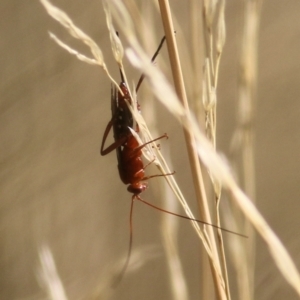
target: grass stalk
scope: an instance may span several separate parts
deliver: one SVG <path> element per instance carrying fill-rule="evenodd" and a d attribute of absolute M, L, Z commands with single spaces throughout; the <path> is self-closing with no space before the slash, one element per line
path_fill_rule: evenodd
<path fill-rule="evenodd" d="M 40 247 L 39 251 L 40 265 L 38 275 L 38 279 L 41 285 L 44 289 L 48 296 L 48 299 L 53 300 L 68 300 L 68 298 L 61 279 L 58 273 L 52 253 L 50 249 L 46 244 Z"/>
<path fill-rule="evenodd" d="M 243 189 L 247 195 L 251 198 L 254 203 L 256 202 L 255 173 L 255 155 L 254 151 L 255 145 L 255 140 L 254 121 L 256 101 L 257 69 L 258 38 L 260 13 L 262 1 L 246 1 L 244 5 L 244 20 L 241 44 L 241 52 L 239 62 L 240 67 L 239 74 L 239 90 L 237 117 L 237 127 L 235 136 L 239 137 L 235 146 L 235 150 L 233 156 L 241 158 L 240 169 L 236 171 L 240 173 L 241 183 Z M 254 299 L 254 282 L 255 260 L 255 232 L 247 220 L 239 226 L 249 233 L 249 239 L 247 246 L 239 245 L 244 248 L 244 271 L 241 272 L 240 265 L 242 259 L 234 258 L 235 268 L 239 278 L 238 284 L 240 297 L 247 300 Z"/>
<path fill-rule="evenodd" d="M 225 41 L 226 32 L 225 29 L 225 0 L 221 0 L 218 8 L 215 2 L 203 2 L 203 24 L 206 55 L 205 62 L 205 68 L 203 84 L 203 105 L 205 112 L 205 124 L 206 136 L 211 142 L 215 152 L 216 150 L 216 140 L 217 118 L 217 86 L 219 74 L 219 67 Z M 225 252 L 222 234 L 222 230 L 218 230 L 218 242 L 220 253 L 220 259 L 224 276 L 227 299 L 231 299 Z M 219 210 L 221 198 L 221 184 L 210 174 L 212 184 L 214 192 L 216 217 L 216 224 L 221 228 L 220 210 Z M 214 28 L 214 16 L 217 15 L 216 34 Z"/>
<path fill-rule="evenodd" d="M 187 113 L 189 114 L 189 108 L 180 62 L 178 50 L 175 38 L 170 7 L 168 0 L 159 0 L 161 15 L 166 37 L 170 62 L 176 93 Z M 205 221 L 211 223 L 211 219 L 205 189 L 201 167 L 197 154 L 194 147 L 194 136 L 188 128 L 184 128 L 184 134 L 188 151 L 190 163 L 196 195 L 198 201 L 201 218 Z M 212 228 L 208 228 L 207 233 L 212 246 L 212 250 L 215 260 L 219 265 L 219 259 L 214 234 Z M 219 299 L 225 299 L 224 292 L 222 285 L 218 279 L 218 275 L 212 266 L 212 271 L 216 289 Z"/>

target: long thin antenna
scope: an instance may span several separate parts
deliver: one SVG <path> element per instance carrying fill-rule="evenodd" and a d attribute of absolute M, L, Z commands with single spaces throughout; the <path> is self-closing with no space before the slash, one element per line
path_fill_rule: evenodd
<path fill-rule="evenodd" d="M 135 195 L 133 195 L 132 198 L 131 202 L 130 215 L 130 222 L 129 220 L 130 226 L 130 235 L 128 252 L 125 263 L 121 271 L 117 277 L 113 282 L 112 284 L 112 288 L 117 288 L 117 287 L 120 283 L 128 267 L 130 259 L 132 249 L 133 233 L 133 224 L 132 220 L 133 214 L 133 208 Z"/>
<path fill-rule="evenodd" d="M 161 41 L 158 47 L 151 60 L 151 62 L 153 62 L 159 53 L 166 39 L 166 37 L 164 36 Z M 146 75 L 142 74 L 138 82 L 136 89 L 136 93 L 138 92 L 139 88 L 145 77 L 145 76 Z"/>
<path fill-rule="evenodd" d="M 122 83 L 123 82 L 125 82 L 123 73 L 120 67 L 119 69 Z M 119 37 L 119 32 L 117 31 L 115 32 L 118 37 Z"/>
<path fill-rule="evenodd" d="M 218 229 L 222 230 L 222 231 L 234 234 L 244 238 L 249 238 L 246 235 L 229 230 L 218 226 L 213 224 L 207 223 L 207 222 L 185 216 L 168 211 L 158 207 L 144 200 L 138 196 L 137 196 L 134 198 L 149 206 L 155 209 L 172 215 L 185 219 L 198 222 L 212 227 Z"/>

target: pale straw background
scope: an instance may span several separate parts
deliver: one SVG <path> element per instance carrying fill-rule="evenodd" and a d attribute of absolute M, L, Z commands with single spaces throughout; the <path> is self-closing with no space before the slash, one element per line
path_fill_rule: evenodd
<path fill-rule="evenodd" d="M 50 247 L 69 299 L 82 299 L 93 293 L 99 283 L 106 280 L 116 263 L 126 255 L 129 235 L 128 224 L 130 197 L 118 176 L 115 153 L 101 158 L 99 151 L 102 135 L 110 116 L 110 82 L 99 68 L 80 62 L 60 48 L 49 38 L 48 31 L 52 31 L 78 49 L 88 54 L 86 48 L 72 39 L 47 14 L 38 1 L 2 0 L 0 6 L 1 39 L 0 154 L 1 169 L 0 220 L 0 299 L 45 299 L 46 295 L 38 283 L 39 247 L 45 243 Z M 259 40 L 258 63 L 258 90 L 256 120 L 256 166 L 258 207 L 284 243 L 300 268 L 299 202 L 300 198 L 300 100 L 300 1 L 265 1 L 263 6 Z M 150 261 L 134 272 L 128 273 L 116 291 L 111 295 L 111 299 L 172 299 L 160 235 L 160 214 L 138 203 L 134 212 L 134 250 L 140 250 L 147 245 L 154 257 L 144 254 Z M 228 154 L 235 123 L 235 109 L 237 93 L 237 58 L 239 54 L 240 30 L 242 20 L 240 1 L 228 1 L 226 8 L 227 39 L 221 64 L 218 95 L 218 127 L 217 144 L 219 151 Z M 54 2 L 69 14 L 75 22 L 102 47 L 108 67 L 119 81 L 117 66 L 112 57 L 101 1 L 60 1 Z M 167 132 L 170 139 L 161 143 L 162 149 L 169 147 L 176 176 L 192 208 L 196 209 L 185 148 L 180 127 L 172 117 L 159 106 L 156 110 L 159 134 Z M 297 299 L 296 295 L 282 278 L 270 257 L 265 245 L 258 239 L 255 291 L 255 299 Z M 188 222 L 180 221 L 179 249 L 191 299 L 199 299 L 201 286 L 199 275 L 201 246 Z M 180 7 L 179 2 L 172 7 L 189 41 L 189 35 L 185 20 L 189 17 L 188 5 Z M 163 33 L 158 14 L 153 29 L 156 37 L 148 55 L 153 53 Z M 143 198 L 159 205 L 163 202 L 154 196 L 153 190 L 159 183 L 154 179 Z M 140 74 L 127 65 L 128 74 L 136 82 Z M 157 62 L 168 69 L 165 49 Z M 140 97 L 143 113 L 147 119 L 147 99 Z M 182 56 L 182 63 L 189 60 L 189 56 Z M 233 285 L 233 299 L 238 299 Z M 234 283 L 234 273 L 231 269 L 231 276 Z M 149 173 L 158 172 L 150 168 Z"/>

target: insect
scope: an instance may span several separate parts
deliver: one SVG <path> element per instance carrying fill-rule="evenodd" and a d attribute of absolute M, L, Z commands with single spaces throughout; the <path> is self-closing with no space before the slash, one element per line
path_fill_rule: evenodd
<path fill-rule="evenodd" d="M 175 173 L 156 175 L 145 177 L 145 169 L 151 162 L 145 166 L 141 158 L 142 154 L 142 150 L 145 146 L 163 138 L 167 138 L 167 135 L 165 134 L 155 139 L 141 145 L 138 142 L 136 138 L 129 129 L 133 127 L 133 117 L 127 103 L 132 104 L 132 100 L 127 87 L 124 81 L 124 77 L 122 72 L 120 69 L 121 81 L 119 87 L 122 92 L 116 90 L 116 88 L 112 89 L 111 96 L 111 102 L 112 118 L 109 122 L 105 130 L 102 141 L 100 154 L 103 156 L 116 149 L 117 154 L 119 174 L 121 179 L 124 184 L 129 184 L 128 189 L 135 197 L 144 191 L 147 187 L 147 185 L 144 181 L 151 178 L 161 176 L 173 175 Z M 104 145 L 111 128 L 113 128 L 114 138 L 115 142 L 113 143 L 104 150 Z M 165 36 L 161 41 L 160 45 L 152 58 L 152 62 L 156 58 L 165 40 Z M 137 92 L 144 78 L 142 74 L 137 86 L 136 91 Z M 139 132 L 138 124 L 136 124 L 135 132 Z M 140 113 L 140 106 L 137 102 L 137 109 Z"/>
<path fill-rule="evenodd" d="M 133 194 L 130 215 L 130 236 L 129 251 L 127 256 L 127 260 L 119 277 L 115 285 L 120 281 L 126 269 L 129 262 L 132 245 L 132 219 L 133 203 L 135 199 L 143 200 L 139 196 L 148 186 L 146 180 L 156 177 L 173 175 L 175 172 L 167 174 L 161 174 L 149 176 L 145 176 L 145 170 L 153 161 L 150 162 L 144 166 L 142 159 L 142 150 L 145 146 L 163 138 L 167 138 L 166 134 L 140 145 L 138 141 L 129 128 L 133 128 L 133 116 L 127 104 L 132 104 L 132 100 L 124 79 L 122 71 L 120 69 L 121 81 L 119 87 L 120 91 L 112 87 L 111 94 L 111 102 L 112 118 L 107 125 L 102 140 L 100 152 L 102 156 L 109 154 L 111 151 L 116 150 L 117 155 L 119 175 L 124 184 L 129 184 L 127 190 Z M 104 149 L 104 145 L 111 128 L 113 128 L 114 140 L 115 140 L 111 145 Z M 153 62 L 158 54 L 165 40 L 165 36 L 161 41 L 161 42 L 151 61 Z M 136 89 L 137 92 L 144 78 L 143 74 L 139 80 Z M 136 124 L 135 132 L 139 132 L 138 124 Z M 137 102 L 137 109 L 140 113 L 140 106 Z"/>
<path fill-rule="evenodd" d="M 111 92 L 111 102 L 112 118 L 107 125 L 103 137 L 100 152 L 102 156 L 109 154 L 113 150 L 117 149 L 117 153 L 119 147 L 124 145 L 129 137 L 132 135 L 129 128 L 133 128 L 133 117 L 131 112 L 127 104 L 132 104 L 132 100 L 128 89 L 125 82 L 123 74 L 120 68 L 121 82 L 118 88 L 121 90 L 118 90 L 114 87 L 112 87 Z M 112 127 L 113 127 L 114 138 L 115 142 L 113 143 L 104 150 L 104 145 L 107 137 Z M 165 37 L 163 37 L 161 41 L 157 50 L 153 56 L 151 60 L 153 62 L 157 56 L 165 41 Z M 144 75 L 142 75 L 139 80 L 136 89 L 136 94 L 144 78 Z M 135 131 L 138 132 L 140 131 L 137 123 Z M 140 106 L 137 102 L 137 109 L 140 113 Z M 116 157 L 119 157 L 118 152 Z"/>
<path fill-rule="evenodd" d="M 137 123 L 134 130 L 132 129 L 134 124 L 133 117 L 128 105 L 133 103 L 128 89 L 124 80 L 122 70 L 120 70 L 121 82 L 119 86 L 120 91 L 112 87 L 111 94 L 111 103 L 112 117 L 105 130 L 102 140 L 100 152 L 102 156 L 106 155 L 116 149 L 118 164 L 119 175 L 124 184 L 128 184 L 127 190 L 133 194 L 132 197 L 130 213 L 130 238 L 127 258 L 122 270 L 113 286 L 117 286 L 126 271 L 130 257 L 132 245 L 132 216 L 134 200 L 138 200 L 151 207 L 166 213 L 186 219 L 196 221 L 200 223 L 205 224 L 233 233 L 232 231 L 198 220 L 167 211 L 145 201 L 140 196 L 140 194 L 147 189 L 148 185 L 146 181 L 155 177 L 166 177 L 174 174 L 175 172 L 164 174 L 145 176 L 145 170 L 154 160 L 145 165 L 142 160 L 142 150 L 145 146 L 163 138 L 168 138 L 167 133 L 157 138 L 140 145 L 135 135 L 140 130 Z M 113 127 L 114 142 L 106 148 L 104 150 L 104 146 L 108 135 Z M 162 47 L 165 40 L 165 36 L 161 41 L 161 42 L 151 61 L 153 62 Z M 142 74 L 137 86 L 136 91 L 137 92 L 144 78 Z M 141 112 L 140 106 L 137 102 L 137 110 Z M 241 235 L 236 233 L 234 234 Z"/>

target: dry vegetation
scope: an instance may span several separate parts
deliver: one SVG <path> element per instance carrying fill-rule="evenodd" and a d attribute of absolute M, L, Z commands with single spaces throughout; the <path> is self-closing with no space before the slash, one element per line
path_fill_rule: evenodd
<path fill-rule="evenodd" d="M 272 271 L 280 273 L 294 292 L 295 299 L 300 296 L 300 277 L 297 268 L 285 247 L 255 205 L 257 186 L 255 152 L 256 147 L 255 116 L 257 109 L 258 61 L 261 1 L 245 1 L 242 8 L 238 63 L 239 68 L 236 74 L 236 104 L 234 108 L 236 114 L 228 159 L 219 154 L 218 137 L 220 87 L 222 79 L 221 65 L 227 41 L 232 38 L 226 32 L 226 0 L 212 1 L 204 0 L 202 4 L 192 0 L 189 4 L 189 18 L 186 23 L 175 13 L 167 0 L 159 0 L 158 4 L 150 2 L 137 5 L 134 1 L 103 1 L 107 31 L 114 60 L 105 60 L 108 44 L 97 43 L 78 26 L 65 7 L 65 12 L 47 0 L 40 0 L 49 15 L 64 27 L 72 37 L 84 43 L 90 50 L 90 56 L 76 49 L 82 45 L 69 43 L 66 35 L 50 33 L 50 37 L 60 46 L 83 62 L 100 67 L 104 72 L 107 90 L 110 82 L 118 87 L 118 78 L 111 69 L 118 67 L 126 74 L 127 86 L 131 87 L 132 98 L 148 99 L 150 105 L 141 101 L 143 115 L 138 114 L 134 103 L 131 110 L 141 129 L 141 143 L 166 131 L 156 119 L 157 112 L 154 108 L 153 99 L 158 100 L 178 122 L 182 126 L 183 136 L 176 147 L 183 152 L 187 148 L 187 159 L 180 167 L 190 166 L 191 174 L 187 182 L 176 181 L 177 175 L 186 174 L 187 170 L 175 168 L 177 173 L 175 177 L 166 177 L 166 183 L 155 181 L 149 185 L 158 186 L 151 198 L 165 199 L 164 203 L 156 204 L 171 211 L 179 210 L 174 201 L 180 203 L 186 215 L 247 235 L 247 239 L 190 221 L 194 230 L 202 246 L 182 250 L 187 245 L 195 243 L 183 242 L 184 236 L 178 227 L 184 222 L 169 216 L 162 216 L 161 227 L 156 230 L 161 233 L 162 241 L 152 242 L 156 245 L 138 246 L 135 241 L 141 237 L 134 233 L 134 247 L 129 266 L 124 281 L 130 281 L 137 273 L 139 278 L 144 276 L 143 267 L 149 261 L 153 262 L 162 256 L 167 265 L 163 271 L 154 270 L 146 283 L 154 290 L 160 285 L 159 274 L 164 278 L 161 289 L 169 291 L 165 299 L 250 299 L 263 299 L 255 291 L 258 284 L 256 266 L 257 257 L 256 235 L 260 236 L 264 248 L 268 250 L 277 268 Z M 37 276 L 44 293 L 51 299 L 120 299 L 124 293 L 124 299 L 140 298 L 139 294 L 124 289 L 126 282 L 116 290 L 111 289 L 111 283 L 122 267 L 126 250 L 124 246 L 111 257 L 113 263 L 104 264 L 110 254 L 100 255 L 101 251 L 109 253 L 110 243 L 109 238 L 93 247 L 93 237 L 83 246 L 82 255 L 96 265 L 92 276 L 77 272 L 80 267 L 76 268 L 72 276 L 66 277 L 60 272 L 65 258 L 58 249 L 52 253 L 51 234 L 48 238 L 42 231 L 34 238 L 40 258 Z M 173 150 L 164 151 L 168 142 L 162 142 L 161 150 L 149 146 L 144 152 L 145 160 L 151 161 L 155 158 L 154 164 L 161 173 L 168 173 L 173 169 L 166 164 L 175 160 Z M 162 33 L 166 36 L 167 46 L 163 54 L 165 64 L 161 60 L 156 64 L 152 64 L 145 48 L 154 49 Z M 134 68 L 146 76 L 144 92 L 137 96 L 134 92 L 134 85 L 129 68 Z M 129 196 L 118 191 L 112 196 L 103 187 L 109 183 L 102 182 L 103 188 L 100 194 L 101 200 L 109 195 L 116 201 Z M 197 270 L 197 280 L 189 275 L 183 259 L 193 253 L 191 266 Z M 92 231 L 99 233 L 106 223 L 90 222 Z M 109 102 L 101 110 L 105 110 L 103 124 L 109 120 Z M 154 15 L 162 20 L 159 28 L 151 23 Z M 194 190 L 185 197 L 181 186 L 188 184 L 188 189 Z M 84 199 L 88 208 L 90 194 L 80 190 Z M 97 219 L 102 217 L 87 210 L 87 215 Z M 80 180 L 69 186 L 75 190 L 81 184 Z M 57 198 L 64 197 L 58 191 L 52 196 Z M 108 175 L 104 174 L 101 181 L 108 181 Z M 156 243 L 162 243 L 164 255 Z M 142 197 L 151 200 L 150 193 Z M 66 193 L 66 198 L 71 198 L 73 194 Z M 84 178 L 84 169 L 78 178 Z M 121 39 L 115 33 L 117 29 L 120 33 Z M 113 239 L 118 239 L 118 235 L 113 233 Z M 130 289 L 140 289 L 133 284 Z M 73 239 L 82 239 L 80 234 Z M 79 143 L 73 143 L 72 147 L 77 147 Z M 72 252 L 72 238 L 69 247 Z M 100 168 L 100 172 L 105 172 L 105 168 Z M 193 194 L 198 201 L 193 202 Z M 127 245 L 125 238 L 121 242 Z M 61 240 L 69 240 L 63 236 Z"/>

